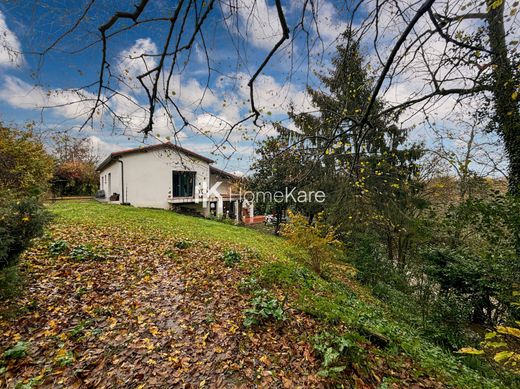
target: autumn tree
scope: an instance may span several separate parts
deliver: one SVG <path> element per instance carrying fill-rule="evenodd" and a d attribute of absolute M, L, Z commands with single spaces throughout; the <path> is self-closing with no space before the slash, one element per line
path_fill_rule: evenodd
<path fill-rule="evenodd" d="M 98 187 L 98 175 L 96 171 L 96 165 L 98 161 L 98 157 L 94 152 L 90 138 L 75 138 L 68 134 L 53 135 L 53 154 L 56 160 L 56 165 L 52 182 L 53 193 L 60 195 L 92 195 Z"/>
<path fill-rule="evenodd" d="M 12 264 L 18 256 L 27 246 L 32 238 L 42 233 L 45 224 L 49 217 L 42 205 L 43 197 L 49 187 L 49 181 L 52 176 L 53 160 L 46 152 L 42 143 L 37 140 L 30 129 L 21 130 L 10 128 L 0 124 L 0 269 Z"/>

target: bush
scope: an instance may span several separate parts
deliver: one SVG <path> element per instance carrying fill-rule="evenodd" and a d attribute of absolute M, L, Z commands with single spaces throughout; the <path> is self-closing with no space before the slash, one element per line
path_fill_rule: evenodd
<path fill-rule="evenodd" d="M 0 122 L 0 159 L 2 166 L 0 170 L 0 270 L 13 264 L 24 249 L 28 247 L 31 239 L 41 234 L 45 224 L 49 219 L 49 213 L 44 210 L 41 199 L 48 187 L 48 182 L 52 175 L 53 160 L 46 152 L 41 142 L 36 139 L 29 128 L 23 131 L 4 127 Z"/>
<path fill-rule="evenodd" d="M 324 216 L 322 212 L 315 216 L 315 221 L 311 224 L 309 224 L 306 217 L 300 214 L 296 214 L 289 211 L 290 222 L 284 225 L 282 229 L 282 235 L 288 239 L 295 246 L 304 248 L 309 254 L 308 262 L 311 268 L 322 276 L 324 264 L 337 256 L 342 245 L 340 241 L 336 239 L 336 229 L 324 222 Z"/>
<path fill-rule="evenodd" d="M 1 301 L 15 297 L 21 290 L 22 280 L 19 274 L 17 266 L 13 265 L 2 269 L 0 272 L 0 301 Z"/>
<path fill-rule="evenodd" d="M 222 256 L 224 263 L 227 267 L 233 267 L 233 266 L 241 261 L 241 254 L 234 250 L 226 250 Z"/>
<path fill-rule="evenodd" d="M 281 303 L 272 295 L 267 290 L 263 289 L 254 292 L 254 296 L 251 302 L 251 308 L 245 310 L 244 326 L 249 327 L 254 325 L 258 325 L 270 320 L 278 321 L 282 321 L 286 318 L 282 303 Z"/>
<path fill-rule="evenodd" d="M 37 198 L 33 197 L 16 200 L 10 200 L 5 198 L 0 198 L 0 269 L 4 268 L 14 263 L 20 254 L 29 246 L 31 239 L 42 234 L 45 225 L 50 219 L 50 213 L 45 210 L 40 202 Z"/>

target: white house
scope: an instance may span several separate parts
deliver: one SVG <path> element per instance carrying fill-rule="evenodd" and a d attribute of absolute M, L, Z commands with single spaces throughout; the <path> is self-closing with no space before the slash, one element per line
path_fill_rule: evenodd
<path fill-rule="evenodd" d="M 176 209 L 201 214 L 205 216 L 227 216 L 238 220 L 240 211 L 243 216 L 253 217 L 253 204 L 243 207 L 239 206 L 239 195 L 236 190 L 238 177 L 210 165 L 215 162 L 206 157 L 168 142 L 159 144 L 111 153 L 97 168 L 100 175 L 100 189 L 106 195 L 101 199 L 110 203 L 129 204 L 138 207 L 144 207 L 170 209 Z"/>

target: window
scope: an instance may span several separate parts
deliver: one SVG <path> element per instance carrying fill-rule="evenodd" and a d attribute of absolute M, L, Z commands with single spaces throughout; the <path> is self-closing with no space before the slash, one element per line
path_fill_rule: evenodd
<path fill-rule="evenodd" d="M 189 172 L 173 171 L 173 197 L 194 197 L 195 176 L 195 172 Z"/>

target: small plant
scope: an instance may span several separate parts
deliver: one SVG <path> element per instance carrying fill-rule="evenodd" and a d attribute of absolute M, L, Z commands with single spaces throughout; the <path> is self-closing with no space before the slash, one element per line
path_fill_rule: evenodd
<path fill-rule="evenodd" d="M 74 360 L 74 355 L 72 351 L 68 351 L 64 348 L 61 348 L 58 352 L 55 358 L 55 362 L 61 367 L 63 367 L 68 366 L 72 364 Z"/>
<path fill-rule="evenodd" d="M 100 257 L 93 249 L 90 245 L 80 245 L 73 248 L 70 253 L 70 257 L 74 260 L 79 261 L 96 260 L 101 258 Z"/>
<path fill-rule="evenodd" d="M 16 345 L 9 349 L 4 352 L 3 357 L 6 359 L 20 359 L 26 356 L 27 352 L 28 345 L 27 342 L 19 341 Z"/>
<path fill-rule="evenodd" d="M 190 242 L 185 240 L 182 240 L 175 242 L 174 247 L 180 250 L 184 250 L 190 247 Z"/>
<path fill-rule="evenodd" d="M 67 242 L 63 240 L 60 239 L 52 242 L 49 244 L 48 249 L 51 254 L 55 256 L 61 255 L 62 254 L 69 250 L 69 246 Z"/>
<path fill-rule="evenodd" d="M 78 338 L 83 334 L 85 329 L 89 323 L 88 321 L 82 321 L 79 323 L 69 331 L 70 337 L 73 338 L 78 337 Z"/>
<path fill-rule="evenodd" d="M 258 281 L 256 277 L 251 276 L 251 277 L 242 278 L 238 286 L 239 290 L 242 292 L 246 293 L 258 288 Z"/>
<path fill-rule="evenodd" d="M 244 326 L 248 327 L 261 324 L 269 320 L 282 321 L 286 319 L 286 316 L 283 307 L 283 303 L 281 303 L 272 295 L 267 290 L 264 289 L 255 291 L 252 301 L 251 299 L 251 308 L 244 310 L 245 317 L 244 322 Z"/>
<path fill-rule="evenodd" d="M 314 348 L 322 360 L 322 369 L 319 374 L 326 377 L 333 377 L 345 370 L 350 363 L 359 363 L 362 359 L 364 350 L 359 345 L 360 342 L 368 342 L 363 337 L 356 333 L 352 333 L 341 335 L 335 334 L 328 332 L 324 332 L 314 337 Z"/>
<path fill-rule="evenodd" d="M 233 266 L 241 261 L 241 254 L 238 252 L 234 250 L 226 250 L 222 256 L 224 263 L 227 267 L 233 267 Z"/>

